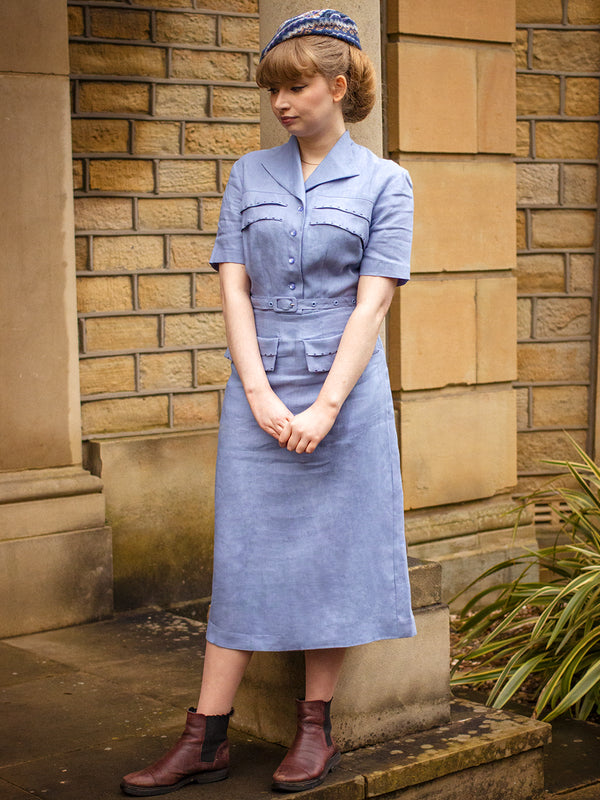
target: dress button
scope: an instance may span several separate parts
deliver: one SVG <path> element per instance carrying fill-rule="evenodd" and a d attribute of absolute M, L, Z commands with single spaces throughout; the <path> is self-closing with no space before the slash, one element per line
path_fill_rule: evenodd
<path fill-rule="evenodd" d="M 291 255 L 288 259 L 288 263 L 290 264 L 294 264 L 295 262 L 295 258 L 292 256 Z"/>
<path fill-rule="evenodd" d="M 297 231 L 295 230 L 291 230 L 290 232 L 290 236 L 295 237 L 296 237 L 297 233 Z"/>
<path fill-rule="evenodd" d="M 302 213 L 304 209 L 303 206 L 304 205 L 299 205 L 298 210 L 299 213 Z"/>
<path fill-rule="evenodd" d="M 292 290 L 294 290 L 296 288 L 296 284 L 292 282 L 292 283 L 289 284 L 289 288 Z"/>

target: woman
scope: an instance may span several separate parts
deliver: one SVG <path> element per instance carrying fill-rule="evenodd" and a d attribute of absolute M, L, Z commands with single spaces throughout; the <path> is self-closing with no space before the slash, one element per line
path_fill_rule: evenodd
<path fill-rule="evenodd" d="M 412 219 L 412 189 L 407 171 L 351 142 L 344 122 L 362 120 L 374 106 L 375 74 L 372 64 L 362 52 L 355 23 L 342 13 L 327 9 L 304 13 L 283 23 L 261 55 L 256 82 L 269 91 L 273 113 L 292 136 L 284 146 L 246 154 L 234 166 L 224 195 L 217 239 L 210 262 L 219 272 L 231 370 L 222 413 L 217 464 L 214 579 L 202 686 L 197 708 L 189 710 L 185 733 L 169 753 L 148 769 L 125 776 L 122 791 L 139 796 L 167 793 L 188 783 L 216 781 L 228 776 L 227 728 L 235 694 L 253 650 L 303 650 L 306 667 L 305 699 L 298 701 L 298 732 L 293 745 L 273 777 L 274 790 L 299 791 L 318 786 L 341 757 L 331 737 L 330 704 L 347 647 L 386 638 L 414 636 L 404 541 L 399 460 L 387 366 L 378 333 L 397 285 L 408 280 Z"/>

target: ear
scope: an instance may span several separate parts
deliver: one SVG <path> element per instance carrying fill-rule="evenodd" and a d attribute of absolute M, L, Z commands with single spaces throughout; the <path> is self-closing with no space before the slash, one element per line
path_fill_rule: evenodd
<path fill-rule="evenodd" d="M 335 102 L 341 102 L 345 95 L 347 91 L 348 86 L 346 77 L 343 75 L 337 75 L 333 80 L 331 86 L 331 91 L 333 98 Z"/>

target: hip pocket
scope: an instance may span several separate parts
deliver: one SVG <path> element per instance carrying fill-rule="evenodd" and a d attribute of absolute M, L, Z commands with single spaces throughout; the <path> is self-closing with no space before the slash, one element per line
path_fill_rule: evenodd
<path fill-rule="evenodd" d="M 279 341 L 279 337 L 267 337 L 257 336 L 257 340 L 260 354 L 265 372 L 272 372 L 275 368 Z M 231 361 L 232 359 L 229 347 L 225 351 L 225 357 Z"/>
<path fill-rule="evenodd" d="M 304 345 L 307 368 L 309 372 L 326 372 L 330 370 L 338 350 L 342 334 L 335 334 L 335 335 L 316 337 L 304 341 Z"/>

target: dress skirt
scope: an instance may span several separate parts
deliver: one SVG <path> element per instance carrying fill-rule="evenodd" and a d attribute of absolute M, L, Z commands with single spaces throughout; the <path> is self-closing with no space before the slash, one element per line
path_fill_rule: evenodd
<path fill-rule="evenodd" d="M 206 638 L 221 647 L 245 650 L 280 651 L 353 646 L 375 640 L 413 636 L 416 632 L 411 608 L 403 524 L 403 505 L 399 459 L 390 386 L 384 351 L 379 340 L 372 358 L 344 404 L 332 429 L 312 454 L 288 452 L 258 426 L 252 414 L 234 365 L 226 389 L 220 425 L 215 492 L 215 545 L 212 602 Z M 255 309 L 258 340 L 266 373 L 273 389 L 293 413 L 298 413 L 314 402 L 333 362 L 343 330 L 352 310 L 350 303 L 342 307 L 292 313 Z"/>

